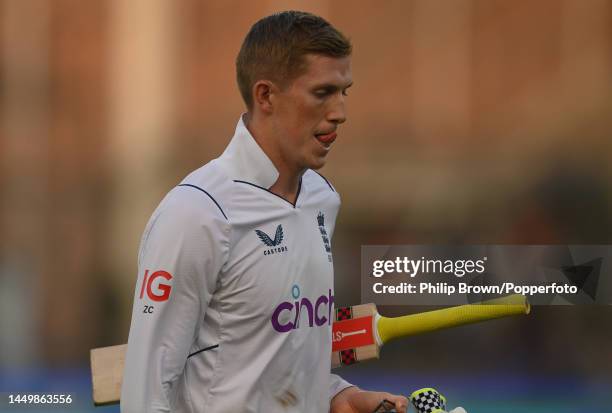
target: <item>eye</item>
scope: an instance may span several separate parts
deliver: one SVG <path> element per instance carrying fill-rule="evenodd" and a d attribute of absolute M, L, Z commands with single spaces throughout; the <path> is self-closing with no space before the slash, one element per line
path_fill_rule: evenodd
<path fill-rule="evenodd" d="M 318 97 L 319 98 L 323 98 L 327 97 L 330 93 L 331 92 L 327 89 L 319 89 L 314 92 L 314 95 Z"/>

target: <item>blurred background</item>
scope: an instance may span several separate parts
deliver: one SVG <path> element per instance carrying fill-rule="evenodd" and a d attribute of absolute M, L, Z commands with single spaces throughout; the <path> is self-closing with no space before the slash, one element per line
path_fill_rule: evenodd
<path fill-rule="evenodd" d="M 222 153 L 244 108 L 235 81 L 234 60 L 245 34 L 256 20 L 275 11 L 300 8 L 325 17 L 353 40 L 353 85 L 348 94 L 348 119 L 322 173 L 333 182 L 344 200 L 334 239 L 337 304 L 358 304 L 359 246 L 367 244 L 449 243 L 542 244 L 609 244 L 611 240 L 612 167 L 612 0 L 549 0 L 273 1 L 133 0 L 0 0 L 0 392 L 31 391 L 73 392 L 78 398 L 71 411 L 91 411 L 88 349 L 126 342 L 129 327 L 139 240 L 147 220 L 165 193 L 188 173 Z M 406 393 L 424 386 L 438 387 L 452 401 L 472 412 L 579 412 L 608 410 L 612 401 L 612 312 L 609 306 L 535 308 L 531 318 L 471 326 L 394 343 L 384 349 L 381 361 L 345 369 L 341 373 L 358 385 Z M 392 315 L 424 308 L 383 308 L 383 314 Z M 118 411 L 118 407 L 95 408 L 95 412 Z"/>

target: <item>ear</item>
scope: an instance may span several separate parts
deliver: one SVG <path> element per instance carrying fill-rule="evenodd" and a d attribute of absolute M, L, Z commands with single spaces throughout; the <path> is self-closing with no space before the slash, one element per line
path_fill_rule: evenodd
<path fill-rule="evenodd" d="M 273 99 L 272 97 L 278 89 L 271 81 L 265 80 L 258 80 L 253 86 L 252 92 L 253 98 L 253 105 L 257 107 L 260 110 L 266 113 L 271 113 L 273 110 Z"/>

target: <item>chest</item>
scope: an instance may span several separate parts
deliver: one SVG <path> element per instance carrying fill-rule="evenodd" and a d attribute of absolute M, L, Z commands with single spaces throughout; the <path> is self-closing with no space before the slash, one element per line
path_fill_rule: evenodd
<path fill-rule="evenodd" d="M 315 307 L 318 300 L 322 303 L 330 300 L 333 293 L 333 265 L 331 242 L 338 205 L 323 198 L 301 193 L 295 206 L 271 193 L 262 193 L 262 190 L 245 187 L 236 195 L 232 218 L 230 254 L 223 270 L 219 295 L 227 310 L 247 316 L 251 314 L 272 314 L 283 302 L 304 303 L 306 309 L 310 303 Z"/>

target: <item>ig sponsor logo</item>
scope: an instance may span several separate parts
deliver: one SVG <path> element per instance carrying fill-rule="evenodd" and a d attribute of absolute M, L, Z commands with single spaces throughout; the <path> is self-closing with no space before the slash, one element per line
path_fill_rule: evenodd
<path fill-rule="evenodd" d="M 271 319 L 271 323 L 274 329 L 280 333 L 285 333 L 300 327 L 300 314 L 305 311 L 307 315 L 309 328 L 332 324 L 332 315 L 334 300 L 331 289 L 328 290 L 328 294 L 320 296 L 313 300 L 306 297 L 300 298 L 301 293 L 298 285 L 292 286 L 292 295 L 293 301 L 285 301 L 280 303 L 274 310 Z"/>
<path fill-rule="evenodd" d="M 148 299 L 157 302 L 163 302 L 169 299 L 172 286 L 170 283 L 173 277 L 168 271 L 158 270 L 149 275 L 149 270 L 146 270 L 142 282 L 139 299 L 143 299 L 145 292 Z M 154 310 L 153 305 L 145 305 L 144 308 L 143 313 L 148 314 L 152 314 Z"/>

